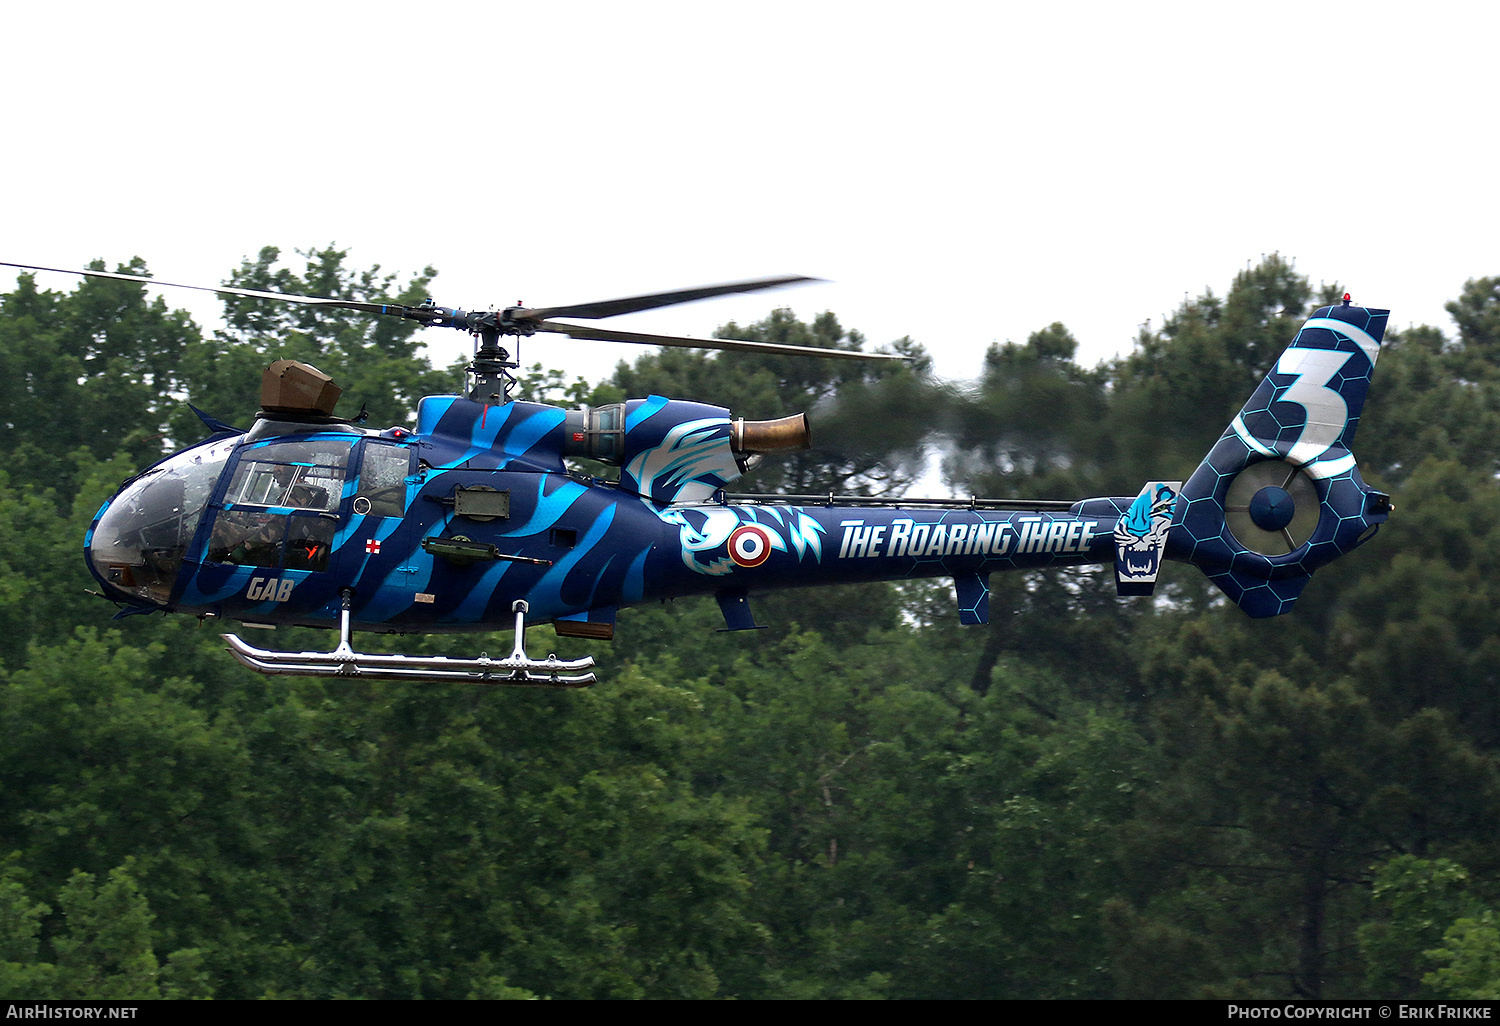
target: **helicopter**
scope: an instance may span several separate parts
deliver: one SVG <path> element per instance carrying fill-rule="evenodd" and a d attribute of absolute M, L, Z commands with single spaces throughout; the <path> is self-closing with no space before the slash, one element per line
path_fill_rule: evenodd
<path fill-rule="evenodd" d="M 815 280 L 794 274 L 560 307 L 489 310 L 356 302 L 225 287 L 181 285 L 129 274 L 3 264 L 404 318 L 469 332 L 476 341 L 463 395 L 424 397 L 413 427 L 366 428 L 332 415 L 341 390 L 309 364 L 278 360 L 263 373 L 260 411 L 246 432 L 199 413 L 212 435 L 131 477 L 96 513 L 83 543 L 86 565 L 123 616 L 164 610 L 258 626 L 294 625 L 338 629 L 334 651 L 287 652 L 255 647 L 234 634 L 222 635 L 236 660 L 263 674 L 580 688 L 594 683 L 593 659 L 536 658 L 525 651 L 526 627 L 550 622 L 558 637 L 612 640 L 619 608 L 688 595 L 714 595 L 729 631 L 757 629 L 748 601 L 751 591 L 835 583 L 951 577 L 962 625 L 987 623 L 991 573 L 1047 567 L 1112 564 L 1121 596 L 1151 596 L 1164 558 L 1192 563 L 1251 618 L 1290 611 L 1314 571 L 1367 541 L 1392 512 L 1390 497 L 1365 485 L 1350 449 L 1390 312 L 1343 303 L 1316 309 L 1187 481 L 1147 481 L 1137 495 L 1063 500 L 931 499 L 735 493 L 728 487 L 764 457 L 811 447 L 807 416 L 751 422 L 711 404 L 654 396 L 570 409 L 517 399 L 508 340 L 546 331 L 584 339 L 851 359 L 902 359 L 898 355 L 626 332 L 555 320 L 594 319 Z M 353 633 L 487 632 L 503 625 L 515 628 L 510 656 L 468 658 L 369 653 L 354 648 Z M 569 458 L 618 467 L 617 481 L 589 476 L 569 467 Z"/>

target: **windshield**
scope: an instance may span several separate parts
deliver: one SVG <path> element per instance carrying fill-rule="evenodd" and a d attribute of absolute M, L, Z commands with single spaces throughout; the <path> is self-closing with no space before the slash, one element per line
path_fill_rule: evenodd
<path fill-rule="evenodd" d="M 231 438 L 201 445 L 174 455 L 133 480 L 109 503 L 93 532 L 86 554 L 97 575 L 110 583 L 156 603 L 165 604 L 181 563 L 219 476 L 239 439 Z"/>

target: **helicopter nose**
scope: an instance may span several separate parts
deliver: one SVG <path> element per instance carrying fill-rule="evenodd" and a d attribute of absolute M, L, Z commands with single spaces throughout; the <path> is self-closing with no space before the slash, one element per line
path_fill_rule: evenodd
<path fill-rule="evenodd" d="M 130 481 L 99 510 L 85 540 L 85 559 L 92 573 L 105 587 L 107 596 L 139 606 L 170 607 L 171 597 L 209 498 L 238 439 L 232 438 L 203 443 L 166 459 Z"/>
<path fill-rule="evenodd" d="M 182 545 L 172 545 L 162 529 L 166 524 L 148 524 L 140 501 L 145 491 L 131 486 L 103 506 L 85 540 L 84 551 L 85 560 L 94 576 L 106 586 L 106 595 L 138 605 L 166 606 L 181 562 Z"/>

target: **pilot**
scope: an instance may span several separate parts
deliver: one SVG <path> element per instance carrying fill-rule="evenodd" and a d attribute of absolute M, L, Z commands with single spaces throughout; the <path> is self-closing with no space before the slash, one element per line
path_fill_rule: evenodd
<path fill-rule="evenodd" d="M 228 549 L 222 561 L 241 565 L 272 567 L 280 563 L 282 528 L 281 517 L 261 514 L 256 516 L 256 524 L 246 524 L 236 535 L 228 540 Z"/>
<path fill-rule="evenodd" d="M 287 493 L 287 505 L 302 509 L 329 510 L 327 488 L 303 482 L 292 486 Z"/>

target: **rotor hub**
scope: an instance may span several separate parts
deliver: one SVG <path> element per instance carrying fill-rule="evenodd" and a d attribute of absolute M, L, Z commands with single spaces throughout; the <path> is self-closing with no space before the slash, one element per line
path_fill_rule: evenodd
<path fill-rule="evenodd" d="M 1263 531 L 1279 531 L 1290 524 L 1296 512 L 1296 505 L 1290 494 L 1281 487 L 1267 486 L 1256 492 L 1249 503 L 1248 512 L 1253 523 Z"/>

